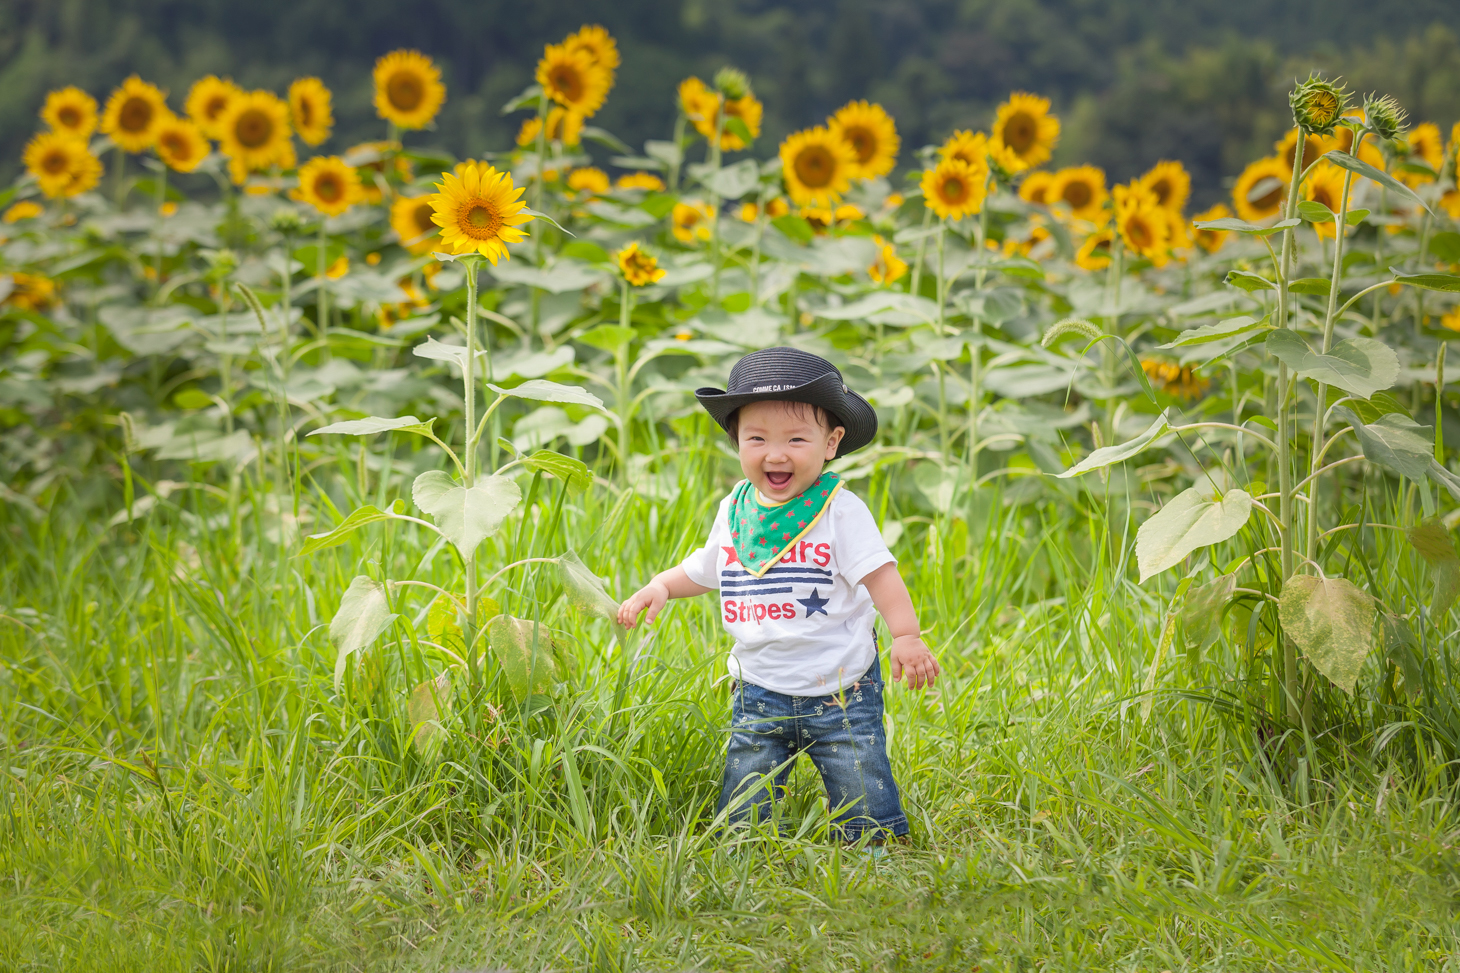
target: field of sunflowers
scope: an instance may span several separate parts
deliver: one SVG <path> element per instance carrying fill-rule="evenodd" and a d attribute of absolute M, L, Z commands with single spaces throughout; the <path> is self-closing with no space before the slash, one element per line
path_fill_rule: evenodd
<path fill-rule="evenodd" d="M 906 146 L 883 107 L 861 100 L 768 148 L 753 84 L 735 68 L 678 82 L 676 127 L 637 147 L 594 124 L 621 63 L 613 37 L 590 25 L 545 48 L 533 84 L 500 110 L 521 121 L 516 143 L 478 160 L 432 150 L 432 121 L 449 95 L 431 58 L 407 49 L 381 56 L 373 71 L 381 140 L 329 151 L 334 115 L 326 79 L 300 77 L 282 95 L 207 75 L 178 97 L 134 76 L 102 98 L 73 87 L 50 93 L 19 177 L 0 199 L 0 955 L 12 970 L 1460 970 L 1457 631 L 1460 413 L 1445 354 L 1460 332 L 1459 136 L 1316 75 L 1292 87 L 1293 130 L 1231 186 L 1230 204 L 1189 213 L 1190 177 L 1177 161 L 1115 186 L 1095 166 L 1048 167 L 1061 127 L 1047 99 L 1021 91 L 940 145 Z M 830 358 L 878 410 L 878 441 L 833 466 L 882 524 L 946 676 L 932 692 L 888 691 L 887 736 L 914 832 L 882 858 L 831 841 L 819 778 L 801 762 L 775 830 L 721 837 L 714 816 L 729 694 L 717 611 L 681 601 L 648 630 L 617 627 L 616 603 L 695 546 L 739 470 L 732 447 L 692 399 L 748 351 L 783 343 Z"/>

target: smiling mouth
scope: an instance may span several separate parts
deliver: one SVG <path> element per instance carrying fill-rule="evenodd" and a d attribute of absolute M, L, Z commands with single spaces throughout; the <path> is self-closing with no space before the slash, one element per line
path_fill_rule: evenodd
<path fill-rule="evenodd" d="M 768 480 L 772 486 L 778 489 L 782 488 L 789 484 L 792 478 L 792 472 L 773 471 L 766 474 Z"/>

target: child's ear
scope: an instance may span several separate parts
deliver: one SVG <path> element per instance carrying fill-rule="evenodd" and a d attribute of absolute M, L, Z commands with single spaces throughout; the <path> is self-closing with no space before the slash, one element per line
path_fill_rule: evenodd
<path fill-rule="evenodd" d="M 828 438 L 827 446 L 824 457 L 825 462 L 835 459 L 838 447 L 845 434 L 845 428 L 837 425 L 832 431 Z"/>

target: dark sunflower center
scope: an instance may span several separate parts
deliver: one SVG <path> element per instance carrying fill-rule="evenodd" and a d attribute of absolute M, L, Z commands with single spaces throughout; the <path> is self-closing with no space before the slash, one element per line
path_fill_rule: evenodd
<path fill-rule="evenodd" d="M 416 109 L 424 99 L 425 91 L 422 79 L 413 73 L 398 72 L 389 79 L 386 89 L 387 97 L 393 107 L 402 111 L 411 111 Z"/>
<path fill-rule="evenodd" d="M 1283 182 L 1273 177 L 1267 177 L 1256 184 L 1248 194 L 1248 199 L 1256 209 L 1263 211 L 1275 210 L 1281 202 L 1283 190 Z"/>
<path fill-rule="evenodd" d="M 227 96 L 220 94 L 213 97 L 207 101 L 204 107 L 204 116 L 210 120 L 216 120 L 218 117 L 228 105 L 228 100 Z"/>
<path fill-rule="evenodd" d="M 464 215 L 461 228 L 465 234 L 477 239 L 488 239 L 494 237 L 501 225 L 501 218 L 495 209 L 491 208 L 482 201 L 477 201 L 471 205 Z"/>
<path fill-rule="evenodd" d="M 1013 115 L 1005 126 L 1003 134 L 1003 142 L 1017 153 L 1021 154 L 1030 148 L 1035 141 L 1038 129 L 1035 119 L 1026 113 L 1020 112 Z"/>
<path fill-rule="evenodd" d="M 1167 179 L 1162 179 L 1153 184 L 1152 189 L 1158 201 L 1162 206 L 1166 205 L 1171 197 L 1173 190 L 1171 183 Z"/>
<path fill-rule="evenodd" d="M 1305 168 L 1314 162 L 1318 157 L 1320 148 L 1315 139 L 1308 138 L 1304 140 L 1304 146 L 1302 167 Z M 1290 169 L 1293 165 L 1293 161 L 1296 151 L 1296 143 L 1291 147 L 1287 148 L 1284 153 L 1284 162 Z"/>
<path fill-rule="evenodd" d="M 1076 181 L 1068 184 L 1064 187 L 1061 196 L 1062 200 L 1075 209 L 1080 209 L 1088 205 L 1093 197 L 1093 191 L 1087 183 Z"/>
<path fill-rule="evenodd" d="M 327 173 L 317 177 L 315 184 L 315 192 L 323 201 L 331 203 L 340 200 L 344 193 L 344 188 L 338 176 L 332 173 Z"/>
<path fill-rule="evenodd" d="M 130 133 L 138 133 L 146 131 L 151 124 L 155 113 L 155 109 L 151 102 L 144 98 L 134 96 L 126 99 L 120 110 L 118 118 L 118 124 L 121 129 Z"/>
<path fill-rule="evenodd" d="M 313 124 L 313 117 L 314 115 L 312 103 L 309 98 L 301 98 L 298 105 L 298 112 L 301 126 L 309 126 Z"/>
<path fill-rule="evenodd" d="M 571 65 L 564 64 L 556 66 L 550 74 L 550 80 L 552 84 L 563 96 L 568 102 L 576 102 L 582 97 L 584 89 L 584 78 L 577 68 Z"/>
<path fill-rule="evenodd" d="M 69 166 L 69 154 L 59 149 L 46 154 L 41 163 L 41 167 L 49 174 L 58 174 L 67 170 Z"/>
<path fill-rule="evenodd" d="M 802 149 L 794 161 L 794 169 L 798 178 L 809 188 L 817 189 L 827 187 L 832 181 L 835 173 L 836 161 L 831 152 L 823 146 L 813 145 Z"/>
<path fill-rule="evenodd" d="M 191 154 L 186 139 L 176 132 L 169 132 L 162 136 L 160 142 L 164 150 L 170 155 L 177 159 L 187 159 Z"/>
<path fill-rule="evenodd" d="M 234 126 L 236 138 L 246 149 L 257 149 L 269 143 L 274 131 L 274 122 L 267 113 L 259 109 L 248 109 L 240 114 Z"/>
<path fill-rule="evenodd" d="M 70 128 L 78 127 L 81 123 L 81 114 L 79 110 L 73 106 L 67 106 L 60 109 L 57 114 L 57 117 L 62 126 Z"/>
<path fill-rule="evenodd" d="M 1149 247 L 1153 239 L 1153 234 L 1151 229 L 1144 219 L 1134 218 L 1127 223 L 1127 234 L 1135 247 L 1141 249 Z"/>
<path fill-rule="evenodd" d="M 967 184 L 959 177 L 953 176 L 945 179 L 941 188 L 941 196 L 948 202 L 960 202 L 967 196 Z"/>
<path fill-rule="evenodd" d="M 1337 207 L 1337 201 L 1328 187 L 1319 187 L 1315 191 L 1312 197 L 1314 201 L 1318 202 L 1322 204 L 1332 211 L 1336 211 Z"/>
<path fill-rule="evenodd" d="M 436 226 L 432 220 L 433 208 L 428 202 L 415 207 L 412 213 L 412 218 L 420 233 L 434 232 Z"/>
<path fill-rule="evenodd" d="M 866 163 L 875 155 L 877 148 L 877 140 L 874 134 L 865 128 L 852 128 L 846 130 L 846 136 L 856 153 L 860 163 Z"/>

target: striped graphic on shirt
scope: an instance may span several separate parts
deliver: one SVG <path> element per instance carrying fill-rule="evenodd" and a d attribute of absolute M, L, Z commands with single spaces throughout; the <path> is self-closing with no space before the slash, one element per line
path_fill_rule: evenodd
<path fill-rule="evenodd" d="M 832 571 L 812 567 L 780 565 L 770 568 L 764 576 L 758 578 L 749 572 L 728 567 L 721 570 L 720 590 L 724 595 L 764 595 L 793 593 L 792 584 L 831 585 L 833 581 Z"/>

